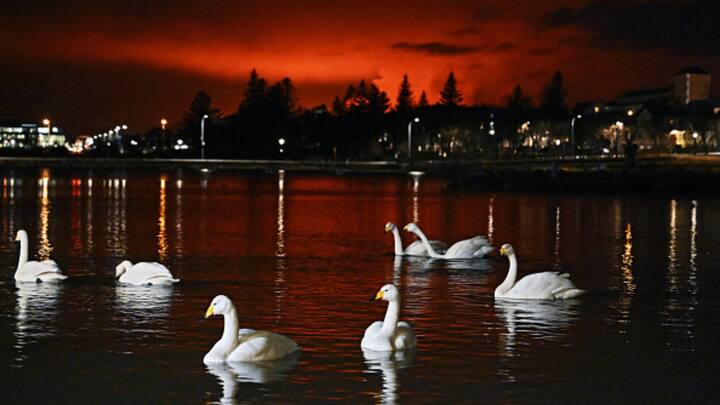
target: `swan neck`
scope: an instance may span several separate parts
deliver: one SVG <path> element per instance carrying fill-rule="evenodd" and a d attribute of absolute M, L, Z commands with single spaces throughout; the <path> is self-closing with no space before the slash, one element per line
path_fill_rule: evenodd
<path fill-rule="evenodd" d="M 20 235 L 20 253 L 18 263 L 18 269 L 24 265 L 28 260 L 28 240 L 27 235 L 23 233 L 23 234 Z"/>
<path fill-rule="evenodd" d="M 238 343 L 238 338 L 239 322 L 236 310 L 233 305 L 227 312 L 223 314 L 224 320 L 224 327 L 223 334 L 219 342 L 225 347 L 228 352 L 236 347 Z"/>
<path fill-rule="evenodd" d="M 423 243 L 430 257 L 437 258 L 442 256 L 436 252 L 432 246 L 424 233 L 418 228 L 417 229 L 415 233 L 415 234 L 419 236 Z"/>
<path fill-rule="evenodd" d="M 394 228 L 392 231 L 394 242 L 394 247 L 395 255 L 400 256 L 404 255 L 401 237 L 399 232 L 397 228 Z"/>
<path fill-rule="evenodd" d="M 392 337 L 396 330 L 399 319 L 399 310 L 400 304 L 399 299 L 395 299 L 389 302 L 388 307 L 385 316 L 381 332 L 384 336 Z"/>
<path fill-rule="evenodd" d="M 508 255 L 509 263 L 509 268 L 508 273 L 504 281 L 497 287 L 496 292 L 500 292 L 502 293 L 506 292 L 510 290 L 514 284 L 517 276 L 517 260 L 516 256 L 513 252 L 512 254 Z"/>

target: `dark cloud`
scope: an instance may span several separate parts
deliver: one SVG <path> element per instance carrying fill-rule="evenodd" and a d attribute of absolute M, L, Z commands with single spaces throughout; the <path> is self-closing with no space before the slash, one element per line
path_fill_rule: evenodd
<path fill-rule="evenodd" d="M 468 46 L 441 42 L 426 42 L 420 43 L 398 42 L 391 45 L 392 48 L 402 50 L 417 52 L 434 56 L 449 56 L 473 54 L 482 50 L 481 47 Z"/>
<path fill-rule="evenodd" d="M 717 22 L 717 18 L 720 14 L 720 3 L 716 0 L 665 1 L 621 2 L 596 1 L 579 8 L 562 7 L 546 14 L 540 21 L 539 29 L 545 30 L 561 27 L 576 27 L 588 32 L 596 45 L 606 48 L 647 49 L 655 49 L 668 50 L 680 53 L 691 53 L 701 55 L 720 54 L 720 26 Z"/>
<path fill-rule="evenodd" d="M 489 50 L 494 53 L 502 53 L 510 51 L 516 48 L 517 48 L 517 44 L 509 42 L 503 42 L 501 43 L 491 47 Z"/>

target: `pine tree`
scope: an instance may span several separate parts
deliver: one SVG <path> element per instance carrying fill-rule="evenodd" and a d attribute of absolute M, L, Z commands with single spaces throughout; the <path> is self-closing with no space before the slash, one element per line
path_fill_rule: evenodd
<path fill-rule="evenodd" d="M 252 114 L 260 112 L 267 102 L 267 81 L 259 76 L 254 68 L 250 74 L 250 78 L 245 89 L 244 98 L 239 108 L 240 111 L 244 110 Z"/>
<path fill-rule="evenodd" d="M 506 100 L 506 107 L 511 114 L 519 114 L 523 113 L 527 111 L 531 108 L 532 104 L 532 99 L 528 96 L 523 93 L 522 88 L 517 84 L 513 89 L 511 93 Z"/>
<path fill-rule="evenodd" d="M 566 90 L 564 86 L 564 77 L 558 70 L 544 87 L 540 95 L 541 105 L 541 109 L 544 115 L 548 118 L 556 120 L 561 120 L 566 118 L 568 113 L 566 102 Z"/>
<path fill-rule="evenodd" d="M 421 93 L 420 99 L 418 103 L 418 108 L 423 108 L 428 106 L 429 105 L 426 93 L 427 92 L 423 91 Z"/>
<path fill-rule="evenodd" d="M 456 106 L 461 104 L 463 100 L 461 93 L 458 88 L 457 82 L 453 72 L 450 72 L 446 81 L 445 85 L 440 93 L 441 97 L 440 104 L 451 106 Z"/>
<path fill-rule="evenodd" d="M 400 112 L 406 112 L 412 109 L 414 105 L 414 97 L 408 78 L 407 74 L 404 74 L 403 79 L 400 85 L 397 98 L 396 110 Z"/>

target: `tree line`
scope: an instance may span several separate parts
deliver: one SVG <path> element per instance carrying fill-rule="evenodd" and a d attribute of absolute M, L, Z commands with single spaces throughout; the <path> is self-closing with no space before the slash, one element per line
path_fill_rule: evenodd
<path fill-rule="evenodd" d="M 205 116 L 206 158 L 272 159 L 282 158 L 303 159 L 402 159 L 407 156 L 408 132 L 412 132 L 413 156 L 430 158 L 447 152 L 486 155 L 497 153 L 499 139 L 513 139 L 500 134 L 507 134 L 506 127 L 519 126 L 533 108 L 532 99 L 517 85 L 509 95 L 505 106 L 465 106 L 462 92 L 453 71 L 449 73 L 436 104 L 429 104 L 426 92 L 422 90 L 417 98 L 407 74 L 403 76 L 393 100 L 373 83 L 363 80 L 349 85 L 344 93 L 335 97 L 329 108 L 325 105 L 305 109 L 299 104 L 296 89 L 291 79 L 287 77 L 271 84 L 252 69 L 241 101 L 233 113 L 223 116 L 213 105 L 211 96 L 204 91 L 197 92 L 184 115 L 181 128 L 171 134 L 155 127 L 140 138 L 157 153 L 179 153 L 166 146 L 177 141 L 191 146 L 183 153 L 189 156 L 199 155 L 201 122 Z M 552 119 L 562 120 L 568 117 L 562 73 L 558 72 L 549 80 L 540 97 L 542 113 Z"/>

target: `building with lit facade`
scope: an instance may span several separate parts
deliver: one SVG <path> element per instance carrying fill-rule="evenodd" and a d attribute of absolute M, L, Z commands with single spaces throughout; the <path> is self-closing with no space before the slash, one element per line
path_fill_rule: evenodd
<path fill-rule="evenodd" d="M 0 148 L 17 149 L 50 148 L 61 147 L 65 144 L 66 138 L 59 127 L 18 121 L 0 121 Z"/>

